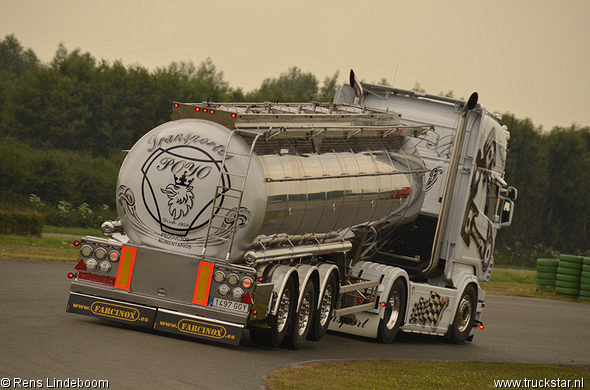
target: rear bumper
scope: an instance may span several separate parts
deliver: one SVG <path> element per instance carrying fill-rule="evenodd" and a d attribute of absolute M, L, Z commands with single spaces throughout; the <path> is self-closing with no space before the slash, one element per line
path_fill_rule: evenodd
<path fill-rule="evenodd" d="M 234 345 L 239 345 L 245 327 L 243 324 L 204 317 L 179 311 L 140 304 L 78 292 L 71 291 L 66 311 L 105 319 L 117 322 L 129 324 L 144 328 L 149 328 L 165 332 Z"/>

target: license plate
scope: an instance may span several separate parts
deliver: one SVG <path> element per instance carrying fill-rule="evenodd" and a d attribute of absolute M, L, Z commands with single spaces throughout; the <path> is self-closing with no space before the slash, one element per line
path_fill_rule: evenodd
<path fill-rule="evenodd" d="M 209 303 L 210 307 L 220 308 L 228 310 L 242 313 L 247 314 L 249 313 L 249 304 L 224 299 L 215 297 L 211 297 Z"/>

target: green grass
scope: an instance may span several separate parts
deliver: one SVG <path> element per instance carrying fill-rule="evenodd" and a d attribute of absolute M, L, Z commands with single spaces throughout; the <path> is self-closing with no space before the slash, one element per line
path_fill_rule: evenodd
<path fill-rule="evenodd" d="M 74 261 L 77 259 L 77 254 L 78 250 L 73 245 L 74 240 L 86 235 L 92 235 L 102 237 L 103 235 L 100 229 L 61 228 L 45 226 L 41 237 L 31 237 L 8 235 L 0 235 L 0 258 L 19 258 L 35 260 Z"/>
<path fill-rule="evenodd" d="M 561 380 L 554 385 L 563 385 L 567 383 L 562 381 L 571 380 L 570 387 L 574 386 L 575 380 L 584 381 L 584 386 L 590 385 L 590 374 L 589 367 L 564 366 L 511 363 L 428 361 L 382 361 L 360 361 L 314 364 L 289 368 L 272 372 L 267 376 L 266 387 L 270 390 L 352 389 L 356 390 L 371 389 L 385 389 L 389 390 L 402 389 L 453 389 L 496 389 L 494 380 L 521 380 L 521 387 L 525 387 L 525 380 L 541 380 L 545 386 L 545 380 Z M 529 389 L 535 384 L 529 382 Z M 541 387 L 538 382 L 536 387 Z"/>

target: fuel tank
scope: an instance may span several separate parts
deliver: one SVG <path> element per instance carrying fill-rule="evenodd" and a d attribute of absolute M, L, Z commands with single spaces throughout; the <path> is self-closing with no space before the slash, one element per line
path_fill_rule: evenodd
<path fill-rule="evenodd" d="M 376 229 L 402 224 L 414 219 L 421 208 L 424 198 L 423 183 L 424 165 L 410 137 L 377 137 L 369 131 L 351 139 L 325 136 L 321 140 L 283 137 L 255 137 L 251 134 L 232 133 L 230 129 L 217 123 L 201 119 L 180 119 L 156 127 L 140 139 L 129 152 L 120 170 L 117 188 L 117 210 L 125 232 L 132 243 L 195 255 L 206 253 L 209 257 L 241 262 L 247 249 L 283 245 L 303 245 L 308 242 L 326 242 L 352 239 L 366 226 Z"/>

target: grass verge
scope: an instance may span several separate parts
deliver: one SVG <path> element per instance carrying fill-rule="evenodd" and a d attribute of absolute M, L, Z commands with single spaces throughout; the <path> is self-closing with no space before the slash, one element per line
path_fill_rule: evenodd
<path fill-rule="evenodd" d="M 10 258 L 40 260 L 65 261 L 76 261 L 78 250 L 73 245 L 74 240 L 86 235 L 103 236 L 100 229 L 59 228 L 56 227 L 45 226 L 41 237 L 31 237 L 8 235 L 0 235 L 0 258 Z"/>
<path fill-rule="evenodd" d="M 491 389 L 498 388 L 498 381 L 503 380 L 521 381 L 519 387 L 567 387 L 573 388 L 576 383 L 580 387 L 590 385 L 590 368 L 586 366 L 564 366 L 511 363 L 436 361 L 385 361 L 359 361 L 316 364 L 288 368 L 272 372 L 267 377 L 266 388 L 270 390 L 347 389 L 361 390 L 366 389 L 385 389 L 389 390 L 400 389 Z M 545 379 L 550 385 L 545 386 Z"/>

